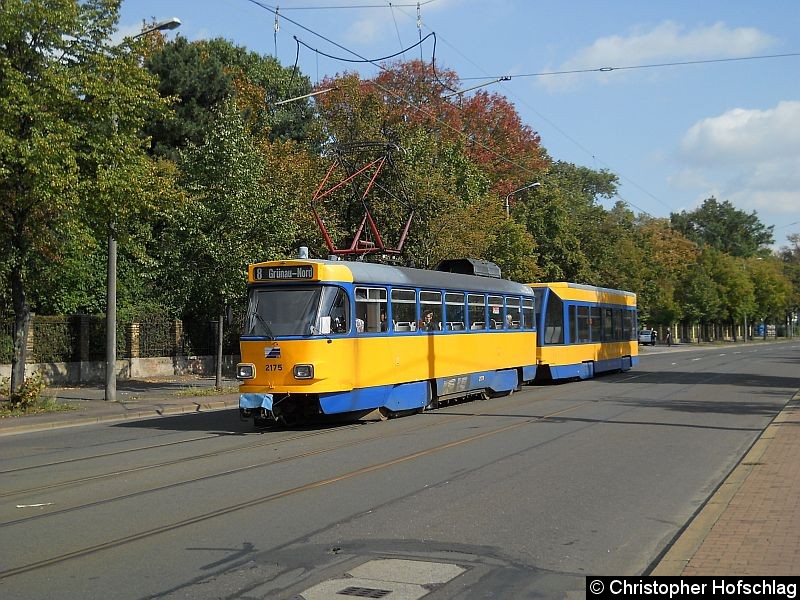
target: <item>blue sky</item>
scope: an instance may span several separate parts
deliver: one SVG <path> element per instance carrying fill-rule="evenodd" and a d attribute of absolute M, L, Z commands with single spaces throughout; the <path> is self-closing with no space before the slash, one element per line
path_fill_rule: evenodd
<path fill-rule="evenodd" d="M 609 169 L 620 177 L 619 195 L 635 211 L 661 217 L 683 210 L 692 210 L 712 195 L 748 212 L 755 210 L 763 223 L 775 226 L 776 247 L 785 245 L 787 235 L 800 232 L 800 4 L 791 0 L 725 0 L 651 2 L 627 0 L 545 2 L 525 0 L 421 0 L 422 36 L 437 32 L 436 64 L 455 70 L 468 87 L 506 74 L 512 79 L 483 88 L 508 96 L 525 122 L 538 132 L 551 157 L 596 169 Z M 279 4 L 279 32 L 274 32 L 275 15 L 249 0 L 124 0 L 119 35 L 138 33 L 143 19 L 179 17 L 183 26 L 174 32 L 192 40 L 222 37 L 257 53 L 276 55 L 283 65 L 292 66 L 297 49 L 293 36 L 324 53 L 347 57 L 348 53 L 313 34 L 317 33 L 368 59 L 395 53 L 419 41 L 416 1 L 395 0 L 285 0 Z M 301 48 L 298 65 L 313 80 L 354 69 L 369 77 L 377 71 L 376 66 L 343 63 Z M 613 66 L 613 71 L 540 76 L 553 71 L 593 70 Z M 697 61 L 720 61 L 699 64 L 623 69 L 627 67 Z M 429 62 L 433 47 L 429 40 L 422 47 L 422 57 Z M 797 53 L 793 56 L 747 60 L 720 60 Z M 405 54 L 409 58 L 420 58 L 420 47 Z M 272 9 L 276 3 L 259 0 Z"/>

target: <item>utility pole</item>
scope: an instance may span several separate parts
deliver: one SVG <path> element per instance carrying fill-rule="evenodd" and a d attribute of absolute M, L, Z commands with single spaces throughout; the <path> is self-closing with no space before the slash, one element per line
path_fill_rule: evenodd
<path fill-rule="evenodd" d="M 106 369 L 105 401 L 116 401 L 116 362 L 117 354 L 116 350 L 117 340 L 116 332 L 117 320 L 117 251 L 116 224 L 113 220 L 109 223 L 108 241 L 107 282 L 106 331 Z M 159 22 L 135 35 L 130 39 L 134 39 L 156 31 L 176 29 L 182 22 L 177 18 L 173 18 Z M 116 115 L 114 120 L 116 128 Z"/>

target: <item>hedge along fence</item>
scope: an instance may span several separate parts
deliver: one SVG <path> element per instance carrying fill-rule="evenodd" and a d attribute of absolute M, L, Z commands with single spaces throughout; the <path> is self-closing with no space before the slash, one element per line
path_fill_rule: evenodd
<path fill-rule="evenodd" d="M 118 323 L 117 338 L 117 357 L 121 359 L 209 355 L 216 352 L 217 321 L 184 321 L 153 315 L 132 323 Z M 33 315 L 29 333 L 27 363 L 40 363 L 99 361 L 105 360 L 106 344 L 105 316 L 87 315 L 77 315 L 54 317 Z M 13 322 L 0 322 L 0 364 L 11 364 L 13 353 Z M 238 325 L 224 323 L 223 354 L 238 354 L 238 340 L 241 329 Z"/>

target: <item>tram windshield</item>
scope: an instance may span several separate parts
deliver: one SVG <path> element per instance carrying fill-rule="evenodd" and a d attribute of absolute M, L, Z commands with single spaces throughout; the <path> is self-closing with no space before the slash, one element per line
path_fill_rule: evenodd
<path fill-rule="evenodd" d="M 242 335 L 265 337 L 272 339 L 279 336 L 309 336 L 345 333 L 349 330 L 349 300 L 344 290 L 334 286 L 281 286 L 283 287 L 251 288 L 249 292 L 248 307 Z"/>

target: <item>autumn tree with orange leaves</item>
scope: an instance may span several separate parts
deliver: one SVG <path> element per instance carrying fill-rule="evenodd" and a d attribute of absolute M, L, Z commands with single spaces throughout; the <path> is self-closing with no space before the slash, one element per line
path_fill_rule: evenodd
<path fill-rule="evenodd" d="M 507 264 L 518 278 L 530 280 L 539 273 L 532 258 L 511 266 L 504 243 L 515 243 L 516 253 L 534 257 L 535 241 L 522 229 L 519 237 L 500 235 L 503 199 L 505 195 L 546 168 L 546 156 L 534 131 L 523 125 L 512 105 L 500 96 L 481 93 L 467 98 L 446 99 L 446 95 L 458 86 L 456 73 L 448 70 L 436 70 L 422 61 L 398 62 L 371 80 L 361 80 L 357 75 L 349 74 L 321 82 L 318 87 L 333 90 L 317 98 L 319 137 L 333 147 L 368 141 L 396 144 L 392 173 L 386 175 L 370 199 L 370 210 L 390 225 L 404 222 L 407 203 L 416 211 L 407 250 L 408 262 L 422 266 L 432 266 L 445 257 L 470 254 Z M 352 218 L 353 199 L 341 199 L 338 211 L 333 201 L 329 203 L 329 218 L 344 230 L 356 227 L 360 217 Z M 472 233 L 466 237 L 451 234 L 465 229 Z M 464 239 L 472 240 L 471 248 L 464 247 Z"/>

